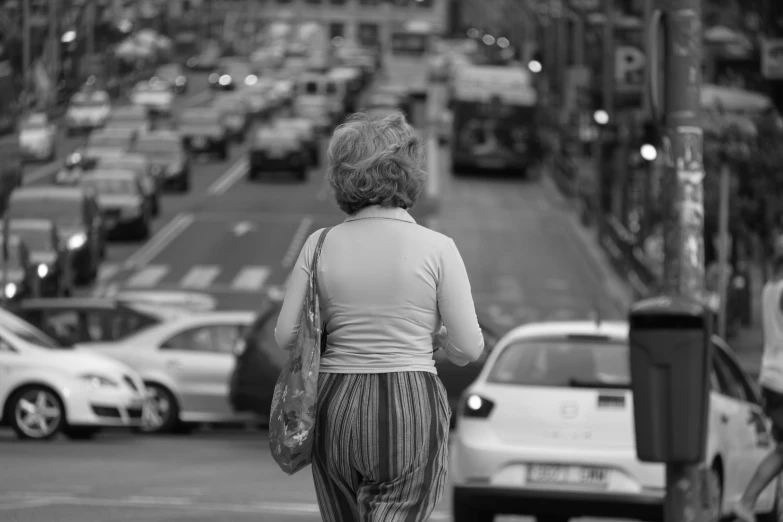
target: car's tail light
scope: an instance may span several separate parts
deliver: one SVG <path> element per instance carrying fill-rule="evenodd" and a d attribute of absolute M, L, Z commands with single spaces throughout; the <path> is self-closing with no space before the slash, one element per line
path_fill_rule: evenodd
<path fill-rule="evenodd" d="M 478 418 L 487 418 L 494 408 L 494 403 L 491 401 L 475 394 L 470 394 L 465 397 L 462 404 L 461 411 L 463 417 Z"/>

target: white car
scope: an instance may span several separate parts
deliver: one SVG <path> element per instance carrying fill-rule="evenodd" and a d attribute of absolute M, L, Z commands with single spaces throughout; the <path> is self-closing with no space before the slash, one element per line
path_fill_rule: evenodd
<path fill-rule="evenodd" d="M 134 368 L 143 377 L 150 400 L 149 414 L 145 417 L 142 430 L 152 433 L 164 433 L 202 422 L 236 422 L 254 418 L 233 411 L 229 403 L 229 383 L 234 364 L 233 348 L 247 326 L 256 318 L 253 312 L 229 311 L 224 312 L 196 312 L 153 326 L 119 341 L 108 343 L 91 343 L 86 346 L 123 362 Z"/>
<path fill-rule="evenodd" d="M 44 161 L 54 161 L 56 154 L 56 142 L 57 128 L 55 124 L 51 122 L 45 113 L 35 113 L 30 115 L 21 122 L 19 129 L 19 145 L 23 160 Z"/>
<path fill-rule="evenodd" d="M 132 104 L 143 107 L 154 114 L 163 115 L 167 115 L 171 113 L 175 95 L 168 83 L 160 80 L 152 80 L 139 82 L 135 85 L 130 95 L 130 99 Z"/>
<path fill-rule="evenodd" d="M 0 310 L 0 424 L 10 426 L 19 438 L 40 440 L 53 438 L 60 433 L 75 439 L 91 437 L 104 427 L 136 427 L 140 425 L 146 403 L 143 382 L 140 376 L 124 364 L 88 350 L 63 346 L 30 324 L 8 312 Z"/>
<path fill-rule="evenodd" d="M 88 131 L 104 126 L 111 111 L 111 102 L 107 91 L 93 91 L 79 92 L 73 95 L 66 111 L 65 118 L 66 129 L 69 134 L 73 134 L 83 131 Z"/>
<path fill-rule="evenodd" d="M 566 520 L 585 516 L 661 520 L 665 485 L 664 465 L 639 462 L 636 453 L 633 406 L 630 384 L 627 322 L 556 322 L 523 325 L 507 333 L 496 345 L 476 381 L 465 391 L 457 415 L 457 428 L 451 445 L 454 522 L 490 522 L 497 513 L 536 516 L 540 520 Z M 705 465 L 709 472 L 710 522 L 717 522 L 740 496 L 759 463 L 773 447 L 768 421 L 763 413 L 757 389 L 740 368 L 729 347 L 719 337 L 713 337 L 714 352 L 708 438 Z M 758 520 L 775 520 L 782 507 L 777 482 L 764 491 L 757 504 Z"/>

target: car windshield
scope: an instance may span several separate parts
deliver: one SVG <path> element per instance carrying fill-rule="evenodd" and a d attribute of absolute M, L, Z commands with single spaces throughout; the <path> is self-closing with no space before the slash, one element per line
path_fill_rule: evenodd
<path fill-rule="evenodd" d="M 20 131 L 38 131 L 46 129 L 47 123 L 45 119 L 34 118 L 30 118 L 22 122 L 20 126 Z"/>
<path fill-rule="evenodd" d="M 148 139 L 143 139 L 137 142 L 136 149 L 137 152 L 150 156 L 165 158 L 179 156 L 181 153 L 181 142 L 175 138 L 150 138 Z"/>
<path fill-rule="evenodd" d="M 44 251 L 53 249 L 52 240 L 52 231 L 42 228 L 38 228 L 18 227 L 11 224 L 10 229 L 11 233 L 21 238 L 27 248 L 31 251 Z"/>
<path fill-rule="evenodd" d="M 81 224 L 81 200 L 74 198 L 38 197 L 32 197 L 16 198 L 12 197 L 8 210 L 8 218 L 13 219 L 46 219 L 54 222 L 59 226 L 71 227 Z"/>
<path fill-rule="evenodd" d="M 87 148 L 125 148 L 127 145 L 129 140 L 127 138 L 118 136 L 98 135 L 94 135 L 88 140 Z"/>
<path fill-rule="evenodd" d="M 628 347 L 626 343 L 601 340 L 572 340 L 533 340 L 516 342 L 504 349 L 495 362 L 489 374 L 487 381 L 491 383 L 527 386 L 565 387 L 626 387 L 630 385 L 630 373 Z"/>
<path fill-rule="evenodd" d="M 111 176 L 101 177 L 89 176 L 84 178 L 83 182 L 85 186 L 95 190 L 98 194 L 111 195 L 131 195 L 136 193 L 136 187 L 133 181 L 124 177 L 109 177 Z"/>
<path fill-rule="evenodd" d="M 4 314 L 0 321 L 0 325 L 5 328 L 14 335 L 25 341 L 38 347 L 49 349 L 67 349 L 69 347 L 55 340 L 37 328 L 23 320 Z"/>
<path fill-rule="evenodd" d="M 174 65 L 160 67 L 156 72 L 156 76 L 163 79 L 175 79 L 182 74 L 181 73 L 178 67 Z"/>
<path fill-rule="evenodd" d="M 83 95 L 81 96 L 75 96 L 71 102 L 71 106 L 77 108 L 99 108 L 103 107 L 107 105 L 107 100 L 99 96 L 89 96 Z"/>
<path fill-rule="evenodd" d="M 194 126 L 201 125 L 206 125 L 213 126 L 219 124 L 219 113 L 212 111 L 199 111 L 197 112 L 186 112 L 181 115 L 180 120 L 183 125 L 190 125 Z"/>

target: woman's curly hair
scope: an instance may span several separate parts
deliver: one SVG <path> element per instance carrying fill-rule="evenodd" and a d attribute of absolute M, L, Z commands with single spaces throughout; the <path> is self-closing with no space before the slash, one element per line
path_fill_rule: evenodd
<path fill-rule="evenodd" d="M 368 206 L 377 205 L 407 209 L 412 208 L 417 201 L 426 183 L 427 175 L 424 169 L 425 150 L 421 139 L 402 113 L 396 112 L 382 119 L 372 119 L 362 113 L 355 114 L 336 129 L 329 143 L 327 178 L 339 207 L 345 213 L 351 215 Z"/>

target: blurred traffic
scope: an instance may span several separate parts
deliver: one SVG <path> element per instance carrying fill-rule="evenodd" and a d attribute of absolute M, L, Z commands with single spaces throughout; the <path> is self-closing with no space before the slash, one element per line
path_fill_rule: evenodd
<path fill-rule="evenodd" d="M 0 330 L 0 422 L 16 438 L 32 441 L 94 439 L 86 452 L 73 442 L 43 446 L 41 459 L 73 467 L 69 452 L 121 467 L 118 454 L 139 455 L 138 468 L 117 469 L 119 479 L 103 500 L 118 509 L 142 505 L 134 485 L 153 476 L 158 455 L 211 466 L 198 448 L 214 447 L 236 467 L 214 483 L 237 481 L 251 463 L 263 471 L 269 504 L 253 504 L 256 491 L 229 498 L 223 520 L 239 520 L 242 512 L 315 521 L 312 489 L 298 475 L 294 494 L 275 488 L 265 444 L 231 446 L 246 435 L 228 430 L 203 439 L 204 428 L 249 427 L 253 439 L 263 440 L 275 382 L 287 355 L 274 344 L 274 328 L 288 274 L 305 238 L 316 229 L 341 221 L 323 177 L 328 136 L 348 115 L 361 110 L 379 117 L 401 110 L 426 140 L 430 182 L 413 216 L 425 227 L 447 222 L 470 243 L 465 248 L 486 348 L 481 360 L 460 368 L 435 356 L 452 411 L 451 490 L 434 520 L 485 522 L 505 514 L 533 516 L 540 522 L 558 522 L 585 516 L 661 520 L 664 489 L 664 467 L 636 459 L 628 350 L 628 329 L 580 248 L 555 204 L 548 203 L 538 184 L 546 162 L 542 65 L 535 56 L 518 56 L 506 38 L 442 38 L 437 26 L 412 19 L 392 25 L 386 46 L 334 34 L 325 23 L 252 23 L 251 38 L 228 38 L 229 30 L 198 34 L 184 29 L 167 37 L 149 28 L 128 30 L 111 50 L 128 70 L 120 73 L 111 60 L 97 59 L 72 82 L 59 114 L 43 103 L 26 105 L 0 137 L 0 207 L 3 211 Z M 726 340 L 715 335 L 708 451 L 710 521 L 718 521 L 740 494 L 771 442 L 756 386 L 740 366 Z M 756 506 L 769 521 L 783 515 L 780 485 L 772 485 Z M 39 491 L 62 498 L 66 473 L 55 469 Z M 452 205 L 437 209 L 438 184 L 445 179 L 461 197 Z M 0 511 L 25 510 L 25 496 L 0 497 Z M 2 459 L 20 447 L 1 438 Z M 78 480 L 99 483 L 99 476 L 75 471 Z M 212 470 L 201 468 L 190 479 L 208 480 Z M 20 478 L 19 486 L 0 483 L 9 492 L 30 487 Z M 57 500 L 42 502 L 50 512 L 56 520 Z M 69 505 L 92 510 L 88 501 L 76 499 Z M 529 297 L 514 280 L 529 279 Z M 172 498 L 146 501 L 157 510 Z M 281 495 L 293 508 L 273 505 Z M 505 250 L 519 239 L 525 248 Z M 501 172 L 507 180 L 487 179 Z"/>

